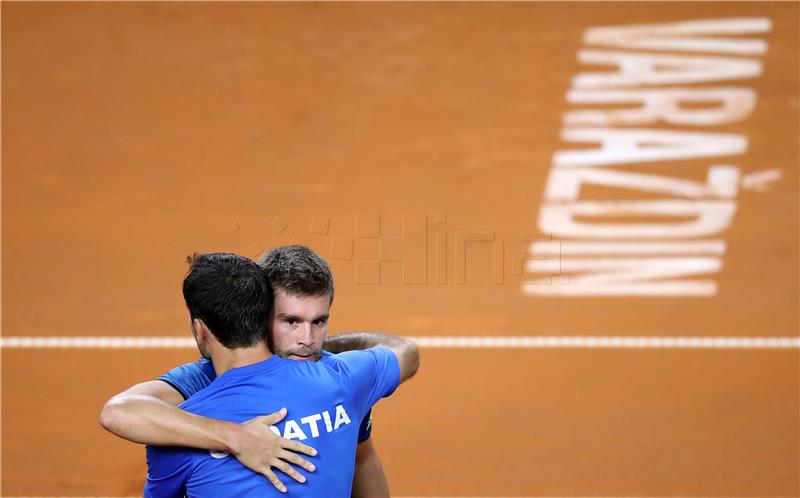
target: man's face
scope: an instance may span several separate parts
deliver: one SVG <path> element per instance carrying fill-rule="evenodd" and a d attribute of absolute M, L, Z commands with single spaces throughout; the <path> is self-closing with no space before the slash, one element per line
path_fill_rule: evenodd
<path fill-rule="evenodd" d="M 320 358 L 323 343 L 327 335 L 327 330 L 330 306 L 330 298 L 327 294 L 311 296 L 289 294 L 281 289 L 277 289 L 274 294 L 274 301 L 270 316 L 270 322 L 271 348 L 273 353 L 288 359 L 316 361 Z"/>

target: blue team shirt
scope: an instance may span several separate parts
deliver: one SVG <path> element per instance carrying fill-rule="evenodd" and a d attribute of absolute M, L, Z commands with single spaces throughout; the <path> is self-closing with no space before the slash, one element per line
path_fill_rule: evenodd
<path fill-rule="evenodd" d="M 160 377 L 159 380 L 164 381 L 178 391 L 182 396 L 186 400 L 199 391 L 209 386 L 216 377 L 216 373 L 211 361 L 201 357 L 198 361 L 184 364 L 174 368 Z M 358 443 L 363 442 L 370 438 L 372 427 L 372 414 L 370 409 L 360 423 Z M 322 350 L 322 357 L 331 356 L 332 353 Z"/>
<path fill-rule="evenodd" d="M 316 448 L 319 454 L 311 459 L 318 469 L 305 484 L 286 480 L 289 496 L 350 497 L 358 433 L 358 422 L 380 398 L 391 394 L 399 383 L 400 369 L 394 353 L 384 347 L 325 356 L 317 362 L 287 360 L 276 355 L 256 364 L 229 370 L 179 406 L 189 412 L 238 423 L 286 406 L 289 414 L 273 430 L 284 437 L 301 441 Z M 285 496 L 272 486 L 265 477 L 244 467 L 232 455 L 190 448 L 147 446 L 148 476 L 144 494 L 146 498 L 171 497 L 235 498 Z"/>

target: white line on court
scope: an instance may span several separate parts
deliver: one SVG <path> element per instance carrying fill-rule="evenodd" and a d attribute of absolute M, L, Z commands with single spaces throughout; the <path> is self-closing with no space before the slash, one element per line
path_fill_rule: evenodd
<path fill-rule="evenodd" d="M 410 336 L 422 348 L 487 348 L 542 349 L 574 348 L 585 349 L 800 349 L 800 337 L 707 337 L 697 336 L 667 337 L 581 336 Z M 93 349 L 195 349 L 197 343 L 190 337 L 27 337 L 0 337 L 0 349 L 53 349 L 68 348 Z"/>

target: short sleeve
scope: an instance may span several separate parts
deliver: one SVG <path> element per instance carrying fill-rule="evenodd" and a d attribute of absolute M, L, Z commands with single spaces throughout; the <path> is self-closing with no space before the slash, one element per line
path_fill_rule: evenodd
<path fill-rule="evenodd" d="M 202 358 L 199 361 L 185 364 L 174 368 L 157 379 L 165 382 L 174 388 L 186 399 L 208 386 L 216 377 L 213 365 L 209 360 Z"/>
<path fill-rule="evenodd" d="M 191 459 L 179 447 L 168 447 L 148 446 L 146 451 L 148 471 L 144 491 L 144 498 L 184 498 L 186 491 L 186 484 L 192 472 Z"/>
<path fill-rule="evenodd" d="M 362 443 L 370 438 L 372 429 L 372 413 L 370 409 L 367 413 L 362 420 L 359 428 L 358 443 Z"/>
<path fill-rule="evenodd" d="M 357 395 L 363 397 L 366 409 L 370 408 L 381 398 L 391 395 L 398 386 L 400 378 L 400 372 L 399 363 L 394 352 L 387 348 L 381 347 L 369 348 L 371 349 L 344 352 L 336 355 L 348 368 L 352 383 Z"/>

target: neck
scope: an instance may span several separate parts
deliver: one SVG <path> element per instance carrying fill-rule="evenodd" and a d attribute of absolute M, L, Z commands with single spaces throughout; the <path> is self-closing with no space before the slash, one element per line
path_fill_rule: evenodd
<path fill-rule="evenodd" d="M 221 345 L 212 349 L 211 354 L 212 360 L 217 376 L 231 369 L 251 365 L 262 361 L 272 356 L 272 354 L 268 349 L 266 343 L 262 342 L 253 347 L 247 348 L 228 349 Z"/>

